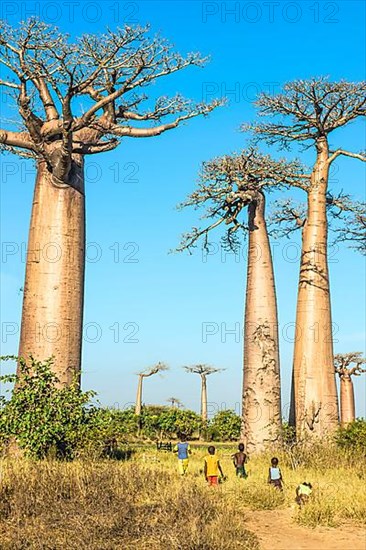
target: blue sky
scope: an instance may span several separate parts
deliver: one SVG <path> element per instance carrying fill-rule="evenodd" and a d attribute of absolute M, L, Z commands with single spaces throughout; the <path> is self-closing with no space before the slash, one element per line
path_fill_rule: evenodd
<path fill-rule="evenodd" d="M 205 118 L 194 119 L 178 129 L 156 138 L 141 140 L 125 139 L 117 150 L 87 159 L 87 256 L 83 369 L 83 387 L 96 389 L 103 404 L 123 406 L 135 400 L 136 380 L 135 372 L 160 360 L 168 362 L 172 369 L 163 378 L 155 377 L 145 381 L 144 402 L 163 403 L 172 395 L 181 399 L 186 406 L 197 410 L 199 405 L 199 380 L 183 372 L 181 365 L 205 362 L 227 370 L 208 379 L 211 413 L 221 407 L 238 408 L 241 394 L 242 366 L 242 323 L 246 272 L 245 243 L 239 255 L 222 255 L 218 248 L 220 233 L 212 235 L 214 253 L 207 257 L 199 248 L 193 255 L 167 253 L 178 244 L 181 233 L 197 223 L 197 211 L 176 212 L 175 207 L 194 187 L 201 162 L 246 146 L 246 136 L 239 131 L 240 124 L 254 119 L 253 99 L 258 91 L 279 91 L 284 81 L 326 74 L 335 80 L 343 78 L 356 81 L 365 78 L 365 3 L 360 1 L 316 2 L 106 2 L 60 3 L 56 9 L 53 2 L 4 2 L 1 9 L 12 24 L 31 14 L 39 15 L 75 36 L 84 32 L 96 33 L 109 26 L 150 22 L 152 34 L 158 32 L 171 41 L 179 52 L 199 51 L 212 57 L 205 69 L 194 68 L 171 77 L 150 90 L 153 95 L 181 93 L 198 101 L 228 95 L 229 104 Z M 15 253 L 7 258 L 2 255 L 1 312 L 2 323 L 14 323 L 14 336 L 2 334 L 2 353 L 16 353 L 19 339 L 16 327 L 20 320 L 25 265 L 24 261 L 34 181 L 34 170 L 28 162 L 8 156 L 3 158 L 1 190 L 1 241 L 14 244 Z M 356 253 L 341 246 L 331 249 L 330 266 L 335 352 L 365 350 L 365 260 Z M 298 276 L 299 242 L 297 236 L 291 241 L 273 242 L 273 248 L 279 309 L 283 405 L 288 405 Z M 341 159 L 334 168 L 332 189 L 348 191 L 360 199 L 365 198 L 365 167 L 357 160 Z M 365 148 L 364 126 L 357 123 L 332 137 L 332 143 L 355 151 Z M 357 414 L 365 415 L 366 375 L 356 381 Z M 203 339 L 202 332 L 206 324 L 215 333 Z M 313 155 L 309 152 L 302 157 L 305 162 L 311 162 Z M 2 101 L 2 112 L 8 113 L 7 105 Z"/>

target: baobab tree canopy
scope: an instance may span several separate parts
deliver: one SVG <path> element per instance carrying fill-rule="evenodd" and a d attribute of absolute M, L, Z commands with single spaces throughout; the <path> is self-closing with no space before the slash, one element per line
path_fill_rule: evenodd
<path fill-rule="evenodd" d="M 345 125 L 366 113 L 366 82 L 354 83 L 345 81 L 331 82 L 325 77 L 306 80 L 298 80 L 285 84 L 281 94 L 273 95 L 266 93 L 261 93 L 256 103 L 260 116 L 275 116 L 278 120 L 268 123 L 255 123 L 251 125 L 245 125 L 244 129 L 249 128 L 255 132 L 260 139 L 265 139 L 269 144 L 277 143 L 285 147 L 294 141 L 316 140 Z M 363 155 L 339 149 L 334 152 L 334 156 L 345 155 L 365 159 Z"/>
<path fill-rule="evenodd" d="M 359 375 L 364 372 L 366 372 L 366 369 L 361 366 L 366 364 L 366 360 L 363 356 L 363 352 L 349 352 L 344 354 L 336 354 L 334 357 L 334 364 L 336 372 L 341 376 L 346 376 Z"/>
<path fill-rule="evenodd" d="M 151 367 L 149 367 L 138 373 L 137 374 L 142 377 L 145 378 L 145 377 L 149 377 L 158 373 L 163 372 L 169 370 L 169 366 L 162 362 L 160 362 L 155 365 Z"/>
<path fill-rule="evenodd" d="M 194 52 L 184 57 L 173 51 L 170 45 L 160 37 L 148 37 L 148 27 L 126 27 L 98 35 L 83 35 L 73 43 L 56 29 L 32 17 L 16 30 L 2 21 L 0 29 L 1 63 L 4 69 L 1 84 L 18 105 L 23 131 L 1 130 L 0 140 L 4 148 L 21 155 L 44 160 L 57 183 L 67 181 L 73 155 L 93 154 L 115 149 L 122 137 L 152 137 L 177 126 L 182 121 L 211 111 L 219 102 L 195 104 L 179 95 L 172 97 L 161 96 L 153 104 L 146 94 L 146 89 L 158 79 L 193 65 L 202 66 L 206 60 Z"/>
<path fill-rule="evenodd" d="M 265 155 L 253 148 L 235 154 L 222 156 L 203 163 L 201 170 L 197 187 L 179 207 L 182 208 L 190 206 L 197 208 L 205 208 L 203 219 L 213 219 L 214 221 L 203 229 L 195 227 L 183 236 L 179 251 L 196 246 L 196 242 L 200 237 L 204 238 L 205 245 L 207 245 L 209 232 L 223 223 L 227 228 L 225 240 L 230 246 L 235 246 L 235 232 L 240 229 L 246 231 L 248 227 L 245 221 L 240 218 L 240 214 L 256 197 L 259 191 L 272 188 L 270 186 L 283 187 L 295 186 L 302 187 L 306 186 L 308 177 L 304 173 L 302 165 L 296 160 L 290 162 L 284 159 L 276 160 L 269 155 Z"/>
<path fill-rule="evenodd" d="M 202 364 L 197 364 L 199 365 L 189 366 L 184 366 L 184 368 L 187 372 L 191 373 L 198 374 L 201 376 L 208 376 L 208 375 L 222 371 L 223 369 L 212 367 L 208 365 Z"/>

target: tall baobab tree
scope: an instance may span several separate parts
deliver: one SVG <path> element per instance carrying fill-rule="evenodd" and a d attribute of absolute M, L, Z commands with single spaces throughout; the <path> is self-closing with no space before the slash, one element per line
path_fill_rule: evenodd
<path fill-rule="evenodd" d="M 136 399 L 135 409 L 135 413 L 138 417 L 141 415 L 142 405 L 142 397 L 143 383 L 143 379 L 165 371 L 169 370 L 169 368 L 165 363 L 159 362 L 159 363 L 138 373 L 137 372 L 138 378 L 138 383 Z"/>
<path fill-rule="evenodd" d="M 236 249 L 240 244 L 238 232 L 248 236 L 247 286 L 246 292 L 244 328 L 244 347 L 242 409 L 242 438 L 246 441 L 248 449 L 253 452 L 263 450 L 267 444 L 277 441 L 281 432 L 281 399 L 277 307 L 272 259 L 265 217 L 265 189 L 269 190 L 273 187 L 285 187 L 295 184 L 302 185 L 301 168 L 297 162 L 276 161 L 252 148 L 239 154 L 217 158 L 203 164 L 198 189 L 191 194 L 183 206 L 205 207 L 205 217 L 213 219 L 213 223 L 203 229 L 194 228 L 191 232 L 185 235 L 179 250 L 192 247 L 200 237 L 204 237 L 206 246 L 209 232 L 222 224 L 228 228 L 224 236 L 224 245 Z M 247 212 L 247 222 L 242 217 Z"/>
<path fill-rule="evenodd" d="M 351 196 L 341 192 L 337 196 L 328 191 L 326 202 L 327 207 L 328 227 L 333 233 L 333 240 L 332 244 L 336 244 L 340 242 L 347 242 L 349 247 L 359 252 L 364 255 L 366 251 L 365 231 L 366 227 L 365 221 L 366 207 L 365 203 L 352 200 Z M 282 200 L 278 200 L 273 203 L 274 208 L 270 220 L 270 235 L 274 236 L 278 238 L 285 237 L 289 238 L 293 233 L 303 229 L 306 222 L 307 211 L 305 203 L 296 203 L 290 198 Z M 294 419 L 295 415 L 294 388 L 292 384 L 290 411 L 290 419 Z"/>
<path fill-rule="evenodd" d="M 19 113 L 19 132 L 5 128 L 0 130 L 0 145 L 2 149 L 35 161 L 37 172 L 28 244 L 19 355 L 25 357 L 31 353 L 38 361 L 54 355 L 57 375 L 61 383 L 68 383 L 80 372 L 85 256 L 85 206 L 84 161 L 86 156 L 114 150 L 124 137 L 145 138 L 159 135 L 198 115 L 207 115 L 219 102 L 195 104 L 179 95 L 172 97 L 162 96 L 155 99 L 146 95 L 149 86 L 166 77 L 191 66 L 202 66 L 205 61 L 199 54 L 180 55 L 161 37 L 149 37 L 148 27 L 126 27 L 98 35 L 85 34 L 73 43 L 55 28 L 32 17 L 16 29 L 0 21 L 0 63 L 2 67 L 1 87 L 7 91 Z"/>
<path fill-rule="evenodd" d="M 296 331 L 293 370 L 293 391 L 295 407 L 294 416 L 291 421 L 296 424 L 298 435 L 313 434 L 322 435 L 335 428 L 338 423 L 338 405 L 333 360 L 333 351 L 331 309 L 327 254 L 328 228 L 326 212 L 329 172 L 332 163 L 341 156 L 366 161 L 365 155 L 340 148 L 332 149 L 329 142 L 330 136 L 334 139 L 334 132 L 364 115 L 366 111 L 366 83 L 331 82 L 324 78 L 290 82 L 285 85 L 280 95 L 261 94 L 256 102 L 260 115 L 274 117 L 271 123 L 254 123 L 243 128 L 253 130 L 258 140 L 263 139 L 270 144 L 277 144 L 282 148 L 287 148 L 294 142 L 313 147 L 316 157 L 306 188 L 307 198 L 307 211 L 302 233 L 302 248 L 296 318 Z"/>
<path fill-rule="evenodd" d="M 219 368 L 215 368 L 205 364 L 198 364 L 193 366 L 184 366 L 183 368 L 189 373 L 198 374 L 201 379 L 201 417 L 204 424 L 206 424 L 208 419 L 207 404 L 207 376 L 211 375 L 211 374 L 223 371 L 224 369 Z"/>
<path fill-rule="evenodd" d="M 361 367 L 366 363 L 366 359 L 362 357 L 362 352 L 351 352 L 344 354 L 337 354 L 334 358 L 334 364 L 335 372 L 340 376 L 340 408 L 341 424 L 344 426 L 355 420 L 355 405 L 354 390 L 352 376 L 358 376 L 366 372 L 366 369 Z"/>

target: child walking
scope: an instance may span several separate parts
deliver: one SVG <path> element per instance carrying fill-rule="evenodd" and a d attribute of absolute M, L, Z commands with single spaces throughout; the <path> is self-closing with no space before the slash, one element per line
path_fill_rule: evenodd
<path fill-rule="evenodd" d="M 245 464 L 247 460 L 247 456 L 245 452 L 244 453 L 245 448 L 243 443 L 238 444 L 238 452 L 237 452 L 233 455 L 232 456 L 233 462 L 236 470 L 236 474 L 238 478 L 246 478 L 248 477 L 245 469 Z"/>
<path fill-rule="evenodd" d="M 186 440 L 185 436 L 182 435 L 179 442 L 174 446 L 174 452 L 178 454 L 178 464 L 180 475 L 184 476 L 188 468 L 189 460 L 189 454 L 191 454 L 190 446 Z"/>
<path fill-rule="evenodd" d="M 271 466 L 269 469 L 268 479 L 268 483 L 270 484 L 277 489 L 282 491 L 283 489 L 283 480 L 281 471 L 279 467 L 278 466 L 278 462 L 279 464 L 278 458 L 274 457 L 271 460 Z"/>
<path fill-rule="evenodd" d="M 218 482 L 219 472 L 223 478 L 224 476 L 219 460 L 216 455 L 214 446 L 208 446 L 208 455 L 204 459 L 204 474 L 206 480 L 210 486 L 217 486 Z"/>

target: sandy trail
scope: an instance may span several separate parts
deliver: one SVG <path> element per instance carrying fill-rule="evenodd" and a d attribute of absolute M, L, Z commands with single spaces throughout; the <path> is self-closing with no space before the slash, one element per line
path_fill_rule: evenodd
<path fill-rule="evenodd" d="M 366 550 L 366 528 L 345 526 L 334 528 L 318 527 L 314 529 L 307 528 L 297 525 L 292 518 L 293 510 L 287 508 L 286 510 L 266 511 L 248 511 L 246 515 L 247 519 L 246 526 L 259 537 L 261 550 Z"/>

